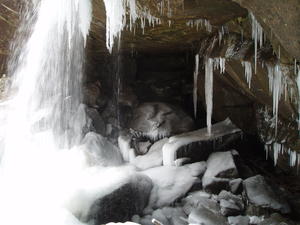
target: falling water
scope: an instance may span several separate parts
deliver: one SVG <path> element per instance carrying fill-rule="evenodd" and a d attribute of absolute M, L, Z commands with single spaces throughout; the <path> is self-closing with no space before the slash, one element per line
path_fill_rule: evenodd
<path fill-rule="evenodd" d="M 1 140 L 5 140 L 1 143 L 0 188 L 0 224 L 7 225 L 27 224 L 36 225 L 76 225 L 83 224 L 79 219 L 83 222 L 92 199 L 101 196 L 100 192 L 109 189 L 111 192 L 110 184 L 117 189 L 121 178 L 113 179 L 114 174 L 123 173 L 118 171 L 108 173 L 111 179 L 106 179 L 103 170 L 88 167 L 81 140 L 84 134 L 84 128 L 89 121 L 81 104 L 81 82 L 83 70 L 85 44 L 91 20 L 91 0 L 36 0 L 32 3 L 27 1 L 20 31 L 24 31 L 13 45 L 15 53 L 9 64 L 9 70 L 13 79 L 13 83 L 10 89 L 10 98 L 4 111 L 7 116 L 0 128 L 5 131 Z M 104 185 L 102 180 L 107 180 Z M 24 39 L 27 35 L 29 39 Z"/>

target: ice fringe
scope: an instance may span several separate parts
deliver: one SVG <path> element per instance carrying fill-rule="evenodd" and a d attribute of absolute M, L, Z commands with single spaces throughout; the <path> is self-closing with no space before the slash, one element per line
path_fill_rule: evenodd
<path fill-rule="evenodd" d="M 212 26 L 209 20 L 205 19 L 198 19 L 194 20 L 188 20 L 186 24 L 187 26 L 192 27 L 190 28 L 196 27 L 197 32 L 199 30 L 199 26 L 203 27 L 204 26 L 207 32 L 211 33 L 212 31 Z"/>

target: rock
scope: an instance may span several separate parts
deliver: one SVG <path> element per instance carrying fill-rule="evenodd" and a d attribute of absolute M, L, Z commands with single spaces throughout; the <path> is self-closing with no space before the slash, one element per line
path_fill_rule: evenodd
<path fill-rule="evenodd" d="M 151 145 L 151 142 L 149 141 L 145 141 L 147 142 L 139 142 L 138 145 L 138 155 L 143 155 L 147 153 Z"/>
<path fill-rule="evenodd" d="M 249 217 L 247 216 L 230 216 L 229 218 L 228 216 L 228 221 L 229 225 L 248 225 L 250 221 Z"/>
<path fill-rule="evenodd" d="M 220 202 L 221 210 L 221 214 L 224 216 L 235 216 L 240 214 L 241 212 L 241 210 L 239 206 L 233 201 L 221 199 Z"/>
<path fill-rule="evenodd" d="M 80 147 L 86 155 L 87 161 L 90 166 L 118 166 L 124 163 L 122 156 L 119 149 L 106 139 L 99 134 L 92 132 L 88 132 L 85 136 Z"/>
<path fill-rule="evenodd" d="M 232 153 L 230 151 L 226 152 L 218 152 L 212 153 L 209 157 L 207 161 L 207 169 L 203 177 L 202 181 L 203 187 L 204 189 L 212 192 L 213 193 L 217 193 L 221 191 L 223 189 L 227 189 L 229 188 L 229 184 L 230 178 L 235 178 L 238 176 L 238 172 L 233 159 Z"/>
<path fill-rule="evenodd" d="M 213 225 L 227 225 L 227 219 L 221 215 L 220 214 L 216 214 L 213 212 L 204 207 L 198 207 L 191 212 L 188 218 L 188 219 L 189 224 L 194 224 Z"/>
<path fill-rule="evenodd" d="M 257 224 L 260 225 L 294 225 L 296 224 L 283 217 L 279 214 L 277 213 L 273 213 L 275 214 L 272 214 L 270 218 L 264 220 Z"/>
<path fill-rule="evenodd" d="M 244 205 L 243 200 L 241 196 L 234 195 L 231 193 L 224 190 L 219 193 L 218 198 L 220 202 L 221 210 L 221 214 L 225 216 L 235 216 L 241 213 L 244 209 Z"/>
<path fill-rule="evenodd" d="M 264 177 L 260 175 L 256 175 L 258 176 L 251 177 L 243 181 L 244 189 L 248 198 L 249 202 L 255 206 L 255 207 L 259 207 L 272 210 L 279 211 L 282 213 L 288 213 L 291 211 L 290 207 L 287 202 L 283 199 L 279 195 L 275 193 L 271 186 L 267 183 Z"/>
<path fill-rule="evenodd" d="M 111 222 L 106 224 L 107 225 L 140 225 L 138 223 L 132 222 L 119 223 L 115 223 Z"/>
<path fill-rule="evenodd" d="M 133 215 L 141 214 L 148 203 L 148 202 L 152 187 L 152 183 L 150 178 L 146 176 L 142 175 L 135 175 L 126 183 L 119 188 L 108 195 L 94 202 L 89 211 L 89 220 L 94 220 L 96 225 L 104 224 L 110 222 L 122 222 L 129 221 Z"/>
<path fill-rule="evenodd" d="M 238 179 L 234 179 L 230 181 L 229 180 L 230 191 L 234 194 L 238 194 L 242 192 L 243 190 L 243 180 L 240 178 L 236 178 Z"/>
<path fill-rule="evenodd" d="M 220 207 L 217 201 L 210 199 L 206 197 L 202 197 L 198 195 L 192 195 L 192 198 L 188 199 L 185 204 L 183 208 L 185 213 L 188 215 L 189 214 L 193 211 L 193 209 L 200 207 L 204 207 L 209 210 L 216 214 L 220 213 Z"/>
<path fill-rule="evenodd" d="M 264 220 L 264 216 L 260 217 L 256 216 L 250 216 L 249 219 L 250 219 L 250 223 L 251 225 L 254 224 L 254 225 L 258 224 Z"/>
<path fill-rule="evenodd" d="M 99 134 L 104 135 L 106 134 L 106 126 L 104 121 L 98 112 L 97 109 L 93 108 L 87 108 L 86 111 L 88 116 L 91 118 L 92 122 L 92 126 L 94 131 Z"/>
<path fill-rule="evenodd" d="M 149 103 L 144 103 L 134 110 L 133 114 L 133 118 L 129 125 L 132 130 L 133 134 L 138 137 L 146 137 L 152 140 L 156 140 L 176 134 L 190 131 L 194 128 L 194 124 L 193 119 L 186 114 L 181 110 L 174 107 L 168 104 L 159 102 L 153 102 Z"/>
<path fill-rule="evenodd" d="M 163 161 L 162 156 L 162 147 L 168 140 L 168 138 L 164 138 L 164 139 L 158 141 L 153 144 L 147 154 L 139 156 L 138 156 L 134 159 L 133 159 L 131 163 L 141 170 L 144 170 L 155 167 L 162 166 Z"/>
<path fill-rule="evenodd" d="M 163 155 L 164 165 L 175 165 L 175 161 L 177 158 L 188 157 L 195 161 L 200 161 L 205 160 L 210 153 L 215 150 L 219 150 L 226 149 L 226 146 L 239 139 L 241 134 L 241 130 L 234 125 L 229 119 L 223 121 L 212 126 L 212 134 L 207 136 L 207 130 L 206 128 L 170 137 L 168 143 L 163 146 Z"/>
<path fill-rule="evenodd" d="M 152 210 L 152 208 L 157 208 L 170 205 L 173 202 L 180 197 L 184 196 L 198 179 L 196 172 L 200 170 L 196 167 L 202 167 L 202 163 L 196 163 L 180 167 L 166 166 L 157 167 L 146 170 L 142 172 L 144 174 L 148 176 L 152 179 L 154 186 L 151 192 L 150 201 L 149 199 L 149 204 L 145 213 L 146 213 Z"/>

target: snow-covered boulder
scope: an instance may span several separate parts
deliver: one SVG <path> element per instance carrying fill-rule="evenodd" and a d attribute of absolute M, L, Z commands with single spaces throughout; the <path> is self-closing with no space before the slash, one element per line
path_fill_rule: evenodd
<path fill-rule="evenodd" d="M 149 204 L 146 211 L 147 213 L 153 209 L 158 208 L 165 206 L 168 206 L 180 197 L 184 196 L 198 179 L 197 177 L 202 170 L 202 163 L 195 163 L 193 164 L 189 164 L 181 167 L 165 166 L 157 167 L 146 170 L 142 172 L 144 174 L 148 176 L 152 179 L 154 186 L 151 192 L 150 201 L 149 199 Z"/>
<path fill-rule="evenodd" d="M 236 178 L 238 177 L 238 173 L 231 151 L 226 151 L 228 152 L 215 152 L 210 155 L 207 161 L 207 169 L 202 179 L 203 188 L 214 193 L 219 193 L 221 190 L 230 188 L 229 187 L 229 183 L 230 179 Z"/>
<path fill-rule="evenodd" d="M 289 205 L 285 199 L 281 198 L 281 196 L 275 193 L 274 189 L 268 184 L 263 176 L 259 175 L 253 177 L 251 177 L 243 181 L 244 189 L 246 193 L 248 199 L 250 203 L 256 207 L 258 207 L 279 211 L 282 213 L 289 213 L 291 210 Z"/>

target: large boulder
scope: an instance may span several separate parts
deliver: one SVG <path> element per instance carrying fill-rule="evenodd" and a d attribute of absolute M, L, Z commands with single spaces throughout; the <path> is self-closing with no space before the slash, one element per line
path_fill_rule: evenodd
<path fill-rule="evenodd" d="M 126 183 L 119 188 L 108 195 L 101 198 L 94 202 L 89 211 L 88 217 L 88 221 L 93 220 L 96 225 L 104 224 L 110 222 L 122 222 L 129 221 L 133 215 L 142 214 L 143 210 L 147 206 L 152 187 L 152 182 L 150 178 L 144 175 L 135 175 Z"/>
<path fill-rule="evenodd" d="M 193 119 L 181 110 L 180 109 L 168 104 L 160 102 L 153 102 L 149 103 L 144 103 L 134 110 L 133 114 L 133 118 L 129 125 L 132 130 L 133 134 L 138 137 L 146 137 L 152 140 L 156 140 L 176 134 L 180 133 L 187 132 L 194 129 L 194 124 Z"/>
<path fill-rule="evenodd" d="M 230 179 L 237 178 L 238 176 L 238 172 L 236 166 L 234 162 L 233 156 L 231 151 L 226 151 L 228 152 L 218 152 L 212 153 L 209 157 L 207 161 L 207 169 L 202 179 L 203 188 L 208 191 L 215 193 L 219 193 L 221 190 L 230 188 L 229 187 L 229 183 Z"/>
<path fill-rule="evenodd" d="M 255 207 L 278 211 L 282 213 L 290 213 L 291 210 L 289 204 L 280 195 L 275 192 L 273 187 L 272 187 L 268 184 L 263 176 L 259 175 L 245 179 L 243 183 L 246 194 L 250 203 Z"/>

